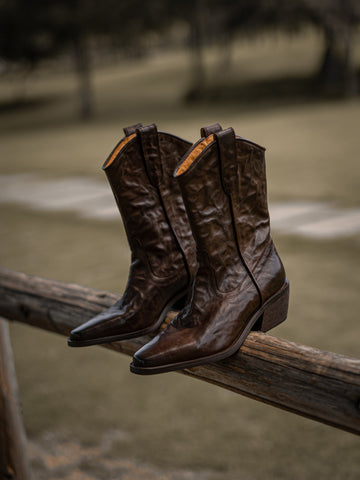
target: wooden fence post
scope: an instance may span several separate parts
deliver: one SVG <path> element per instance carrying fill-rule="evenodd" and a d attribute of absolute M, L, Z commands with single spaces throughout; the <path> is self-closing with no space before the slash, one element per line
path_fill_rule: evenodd
<path fill-rule="evenodd" d="M 0 480 L 30 480 L 30 469 L 27 454 L 27 446 L 26 437 L 22 421 L 18 391 L 10 339 L 8 323 L 5 319 L 0 318 Z"/>

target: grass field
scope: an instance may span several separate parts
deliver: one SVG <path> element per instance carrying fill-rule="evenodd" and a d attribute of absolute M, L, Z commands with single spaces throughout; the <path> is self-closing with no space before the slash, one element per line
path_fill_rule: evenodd
<path fill-rule="evenodd" d="M 357 479 L 360 471 L 360 440 L 354 436 L 173 373 L 149 378 L 140 378 L 128 372 L 129 359 L 98 347 L 72 350 L 67 347 L 65 339 L 22 325 L 12 324 L 11 331 L 26 429 L 29 437 L 46 451 L 50 433 L 54 443 L 70 438 L 84 445 L 98 445 L 111 432 L 115 432 L 106 452 L 107 458 L 127 458 L 164 468 L 196 471 L 212 480 L 301 479 Z M 360 103 L 357 99 L 350 101 L 280 101 L 276 98 L 256 106 L 228 101 L 186 105 L 180 100 L 189 80 L 186 54 L 179 52 L 173 55 L 159 55 L 140 63 L 128 63 L 96 72 L 93 78 L 98 116 L 85 124 L 76 120 L 75 85 L 70 73 L 40 74 L 28 83 L 29 98 L 35 100 L 32 108 L 0 111 L 0 173 L 33 172 L 43 178 L 84 175 L 105 181 L 99 167 L 119 137 L 123 126 L 140 121 L 147 123 L 155 122 L 162 129 L 195 141 L 201 126 L 218 121 L 267 147 L 268 188 L 270 201 L 312 200 L 332 202 L 336 205 L 360 206 L 359 133 Z M 50 278 L 118 292 L 125 287 L 129 258 L 129 252 L 121 223 L 79 219 L 69 213 L 42 213 L 10 205 L 0 205 L 1 233 L 0 262 L 2 266 Z M 360 325 L 358 319 L 360 280 L 360 242 L 358 237 L 327 241 L 315 241 L 275 234 L 275 240 L 291 283 L 291 302 L 288 320 L 270 334 L 326 350 L 359 357 Z M 242 46 L 235 52 L 236 66 L 226 82 L 231 82 L 241 71 L 245 80 L 309 73 L 314 69 L 320 51 L 315 34 L 308 34 L 302 38 L 287 39 L 279 38 Z M 106 469 L 82 466 L 89 476 L 71 476 L 74 472 L 48 467 L 38 459 L 33 466 L 38 478 L 97 479 L 113 478 Z M 0 83 L 0 101 L 9 102 L 14 86 L 3 79 Z M 210 53 L 208 60 L 215 82 L 216 62 Z"/>

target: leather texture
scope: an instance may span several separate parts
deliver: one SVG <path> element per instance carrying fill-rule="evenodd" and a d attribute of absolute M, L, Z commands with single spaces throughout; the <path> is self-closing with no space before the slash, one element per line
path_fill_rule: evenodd
<path fill-rule="evenodd" d="M 172 175 L 177 163 L 192 144 L 168 133 L 158 132 L 155 125 L 143 127 L 138 124 L 124 129 L 126 136 L 137 134 L 129 140 L 113 160 L 111 154 L 103 166 L 122 217 L 131 251 L 131 264 L 127 286 L 123 296 L 116 304 L 71 332 L 69 342 L 69 346 L 84 346 L 135 337 L 150 332 L 158 327 L 166 313 L 175 302 L 186 294 L 196 269 L 196 249 L 179 185 Z"/>
<path fill-rule="evenodd" d="M 203 127 L 201 128 L 200 133 L 201 137 L 207 137 L 214 133 L 221 131 L 222 129 L 221 125 L 218 123 L 216 123 L 209 126 Z"/>
<path fill-rule="evenodd" d="M 267 204 L 264 148 L 235 135 L 232 129 L 215 131 L 213 141 L 207 145 L 184 172 L 178 175 L 181 165 L 176 168 L 175 175 L 180 184 L 194 238 L 196 242 L 198 267 L 192 287 L 191 299 L 184 308 L 165 329 L 135 354 L 131 368 L 134 373 L 145 374 L 158 373 L 190 367 L 222 359 L 236 352 L 250 331 L 259 324 L 270 328 L 286 318 L 288 289 L 284 268 L 274 246 L 270 233 L 270 224 Z M 276 318 L 266 322 L 262 321 L 268 310 Z"/>

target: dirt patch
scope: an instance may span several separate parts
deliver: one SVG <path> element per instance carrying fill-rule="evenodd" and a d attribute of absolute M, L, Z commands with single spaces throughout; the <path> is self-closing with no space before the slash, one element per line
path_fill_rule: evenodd
<path fill-rule="evenodd" d="M 210 472 L 194 472 L 186 470 L 161 470 L 151 465 L 139 462 L 134 459 L 122 458 L 114 458 L 109 455 L 113 442 L 124 436 L 122 431 L 113 431 L 104 436 L 99 446 L 92 446 L 82 445 L 71 440 L 65 439 L 53 433 L 47 433 L 40 438 L 29 442 L 29 456 L 31 464 L 33 478 L 40 480 L 113 480 L 196 480 L 209 480 L 213 478 Z"/>

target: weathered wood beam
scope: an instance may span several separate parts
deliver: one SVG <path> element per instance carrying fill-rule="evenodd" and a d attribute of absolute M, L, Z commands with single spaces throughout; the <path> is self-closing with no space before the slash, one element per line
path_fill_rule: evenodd
<path fill-rule="evenodd" d="M 0 480 L 30 480 L 30 469 L 27 454 L 25 430 L 23 426 L 16 378 L 8 327 L 8 322 L 4 319 L 0 318 Z"/>
<path fill-rule="evenodd" d="M 258 332 L 252 332 L 236 355 L 223 361 L 182 371 L 186 374 L 272 405 L 315 420 L 360 435 L 360 360 L 301 345 Z M 61 334 L 68 335 L 71 329 L 87 320 L 116 301 L 120 296 L 72 284 L 66 284 L 6 270 L 0 269 L 0 314 L 9 319 L 19 321 Z M 108 348 L 130 355 L 151 338 L 149 336 L 110 344 Z"/>

